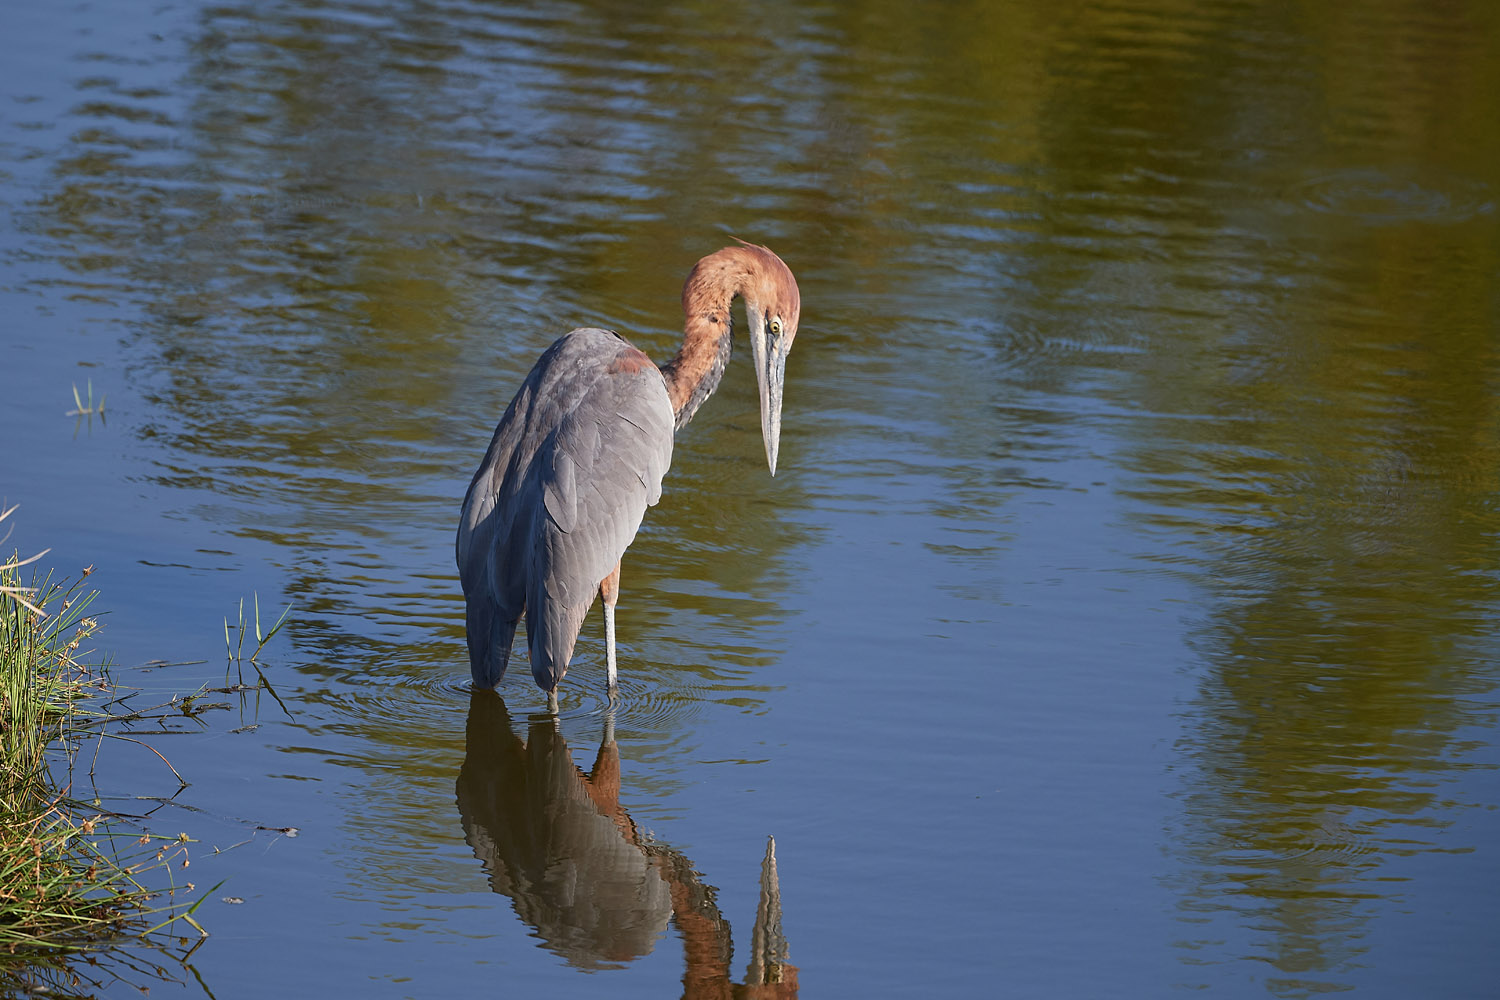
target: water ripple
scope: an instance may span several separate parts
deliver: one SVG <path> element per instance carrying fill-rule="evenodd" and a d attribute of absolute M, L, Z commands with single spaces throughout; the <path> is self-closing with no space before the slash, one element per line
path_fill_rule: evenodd
<path fill-rule="evenodd" d="M 1494 194 L 1483 183 L 1456 177 L 1441 177 L 1415 173 L 1407 175 L 1391 170 L 1372 168 L 1338 170 L 1307 177 L 1288 192 L 1288 200 L 1309 210 L 1356 220 L 1375 226 L 1414 222 L 1437 224 L 1461 223 L 1495 212 Z"/>

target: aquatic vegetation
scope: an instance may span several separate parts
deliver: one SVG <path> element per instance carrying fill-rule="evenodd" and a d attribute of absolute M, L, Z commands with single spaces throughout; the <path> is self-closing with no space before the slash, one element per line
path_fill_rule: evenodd
<path fill-rule="evenodd" d="M 256 645 L 248 660 L 260 679 L 256 687 L 267 691 L 286 715 L 290 718 L 291 713 L 258 663 L 257 658 L 262 650 L 283 626 L 292 608 L 290 603 L 269 630 L 262 632 L 258 598 L 258 593 L 253 595 L 254 609 L 253 627 Z M 244 603 L 241 597 L 238 607 L 238 620 L 233 639 L 230 625 L 226 616 L 224 623 L 224 634 L 229 664 L 242 666 L 244 661 L 243 652 L 244 641 L 251 627 L 244 614 Z M 245 689 L 242 671 L 238 679 L 238 688 Z"/>
<path fill-rule="evenodd" d="M 189 837 L 154 833 L 75 794 L 74 776 L 106 740 L 130 739 L 109 730 L 110 723 L 147 716 L 139 711 L 121 715 L 111 699 L 115 690 L 102 663 L 91 663 L 90 643 L 101 623 L 87 613 L 95 595 L 82 584 L 93 569 L 85 569 L 76 582 L 55 581 L 50 574 L 23 583 L 18 571 L 27 560 L 15 558 L 0 564 L 0 987 L 20 968 L 132 939 L 160 944 L 163 930 L 180 922 L 206 934 L 192 916 L 202 899 L 192 903 L 193 883 L 179 880 L 189 863 Z"/>
<path fill-rule="evenodd" d="M 95 404 L 93 396 L 92 383 L 90 378 L 87 382 L 87 406 L 84 402 L 77 389 L 76 384 L 72 384 L 72 391 L 75 402 L 75 409 L 68 412 L 64 415 L 79 416 L 91 416 L 96 414 L 103 418 L 105 410 L 105 395 L 101 393 L 98 403 Z"/>
<path fill-rule="evenodd" d="M 224 623 L 224 633 L 227 653 L 230 660 L 236 662 L 243 660 L 243 648 L 246 636 L 250 630 L 252 623 L 247 621 L 244 614 L 244 603 L 241 597 L 238 607 L 238 622 L 233 632 L 226 616 Z M 290 603 L 269 630 L 263 632 L 261 622 L 258 598 L 258 593 L 253 595 L 254 608 L 253 630 L 257 645 L 249 657 L 252 662 L 256 661 L 261 651 L 283 626 L 292 608 Z"/>

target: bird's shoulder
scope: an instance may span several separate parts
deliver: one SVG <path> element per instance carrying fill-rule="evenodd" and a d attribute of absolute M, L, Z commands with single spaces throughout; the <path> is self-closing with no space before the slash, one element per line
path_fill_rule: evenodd
<path fill-rule="evenodd" d="M 656 367 L 647 356 L 617 332 L 599 328 L 577 328 L 558 338 L 545 352 L 538 364 L 593 364 L 608 368 L 620 364 L 622 370 L 635 373 Z"/>
<path fill-rule="evenodd" d="M 523 389 L 541 424 L 549 427 L 558 425 L 579 407 L 618 406 L 671 414 L 671 405 L 663 375 L 649 357 L 617 333 L 597 328 L 580 328 L 561 336 L 541 357 L 527 380 L 527 386 Z"/>

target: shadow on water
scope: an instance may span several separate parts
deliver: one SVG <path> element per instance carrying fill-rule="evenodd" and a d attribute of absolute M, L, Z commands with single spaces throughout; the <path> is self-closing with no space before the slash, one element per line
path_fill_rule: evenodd
<path fill-rule="evenodd" d="M 781 925 L 781 908 L 774 840 L 770 841 L 763 861 L 751 956 L 742 984 L 731 983 L 732 940 L 730 924 L 717 908 L 715 893 L 681 852 L 643 835 L 619 801 L 620 761 L 612 709 L 604 714 L 599 748 L 590 772 L 577 766 L 554 716 L 531 716 L 524 739 L 516 734 L 506 702 L 492 691 L 473 692 L 467 722 L 467 752 L 456 782 L 457 803 L 466 840 L 486 869 L 493 890 L 512 899 L 515 910 L 549 949 L 582 970 L 616 967 L 649 954 L 672 919 L 685 942 L 684 997 L 792 998 L 798 994 L 797 967 L 790 964 Z"/>

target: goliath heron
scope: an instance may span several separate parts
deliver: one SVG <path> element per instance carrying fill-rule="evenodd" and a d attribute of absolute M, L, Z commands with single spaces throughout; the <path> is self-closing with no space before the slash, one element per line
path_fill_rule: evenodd
<path fill-rule="evenodd" d="M 532 674 L 556 712 L 556 687 L 565 674 L 583 620 L 597 593 L 603 597 L 609 698 L 616 693 L 615 613 L 622 555 L 635 536 L 647 507 L 658 502 L 671 457 L 674 431 L 684 427 L 719 384 L 731 353 L 731 302 L 737 296 L 744 301 L 759 392 L 762 433 L 771 475 L 775 475 L 786 359 L 798 329 L 801 296 L 791 270 L 768 248 L 742 242 L 704 257 L 692 269 L 683 287 L 684 339 L 675 357 L 660 368 L 617 333 L 593 328 L 578 328 L 558 339 L 538 360 L 503 415 L 465 497 L 456 542 L 456 559 L 466 599 L 467 637 L 473 681 L 477 688 L 493 688 L 504 675 L 518 622 L 525 612 Z"/>

